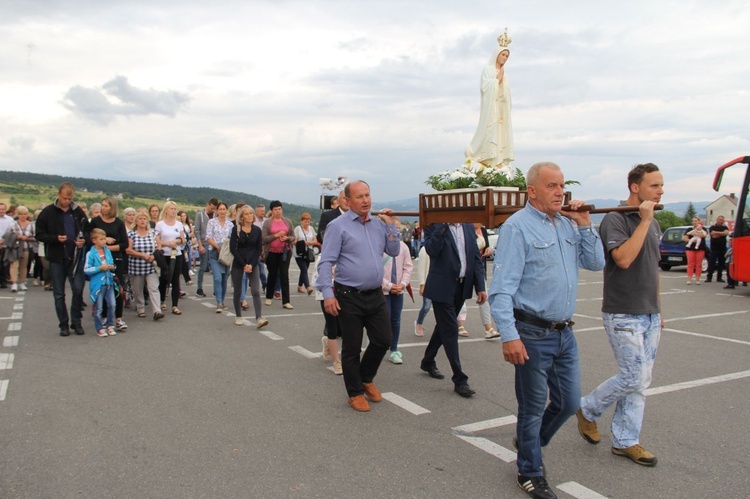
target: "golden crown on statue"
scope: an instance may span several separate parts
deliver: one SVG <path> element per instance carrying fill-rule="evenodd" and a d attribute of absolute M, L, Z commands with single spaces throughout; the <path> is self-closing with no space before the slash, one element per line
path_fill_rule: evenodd
<path fill-rule="evenodd" d="M 506 26 L 504 33 L 499 36 L 498 36 L 497 40 L 499 44 L 500 47 L 507 48 L 510 43 L 512 42 L 512 38 L 508 35 L 508 30 Z"/>

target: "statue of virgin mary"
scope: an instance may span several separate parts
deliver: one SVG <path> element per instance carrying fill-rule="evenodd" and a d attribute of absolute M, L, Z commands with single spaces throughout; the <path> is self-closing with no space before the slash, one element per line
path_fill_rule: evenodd
<path fill-rule="evenodd" d="M 498 37 L 498 44 L 487 64 L 483 69 L 480 82 L 481 104 L 479 123 L 473 138 L 465 150 L 465 157 L 489 166 L 494 166 L 506 171 L 511 172 L 510 164 L 514 159 L 514 153 L 511 117 L 511 96 L 508 78 L 505 72 L 505 66 L 510 54 L 508 46 L 512 40 L 507 33 L 507 27 L 504 33 Z"/>

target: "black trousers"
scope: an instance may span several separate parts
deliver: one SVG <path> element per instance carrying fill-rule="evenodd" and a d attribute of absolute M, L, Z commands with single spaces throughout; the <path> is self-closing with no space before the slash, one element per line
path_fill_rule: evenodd
<path fill-rule="evenodd" d="M 457 316 L 464 303 L 463 292 L 463 285 L 456 285 L 453 303 L 443 303 L 432 300 L 432 303 L 436 324 L 421 363 L 421 368 L 429 368 L 436 365 L 435 359 L 441 346 L 443 346 L 453 372 L 452 380 L 455 385 L 466 384 L 469 378 L 462 370 L 459 353 L 458 338 L 458 325 Z"/>
<path fill-rule="evenodd" d="M 159 280 L 159 284 L 160 298 L 162 302 L 166 302 L 166 295 L 167 287 L 171 285 L 171 299 L 172 307 L 177 307 L 178 305 L 180 293 L 180 270 L 183 260 L 183 255 L 181 254 L 176 256 L 174 272 L 170 283 L 168 272 L 163 272 Z"/>
<path fill-rule="evenodd" d="M 711 279 L 713 275 L 714 271 L 716 271 L 717 279 L 721 279 L 722 273 L 726 267 L 726 259 L 725 257 L 726 249 L 719 248 L 715 251 L 711 251 L 708 256 L 707 279 Z"/>
<path fill-rule="evenodd" d="M 378 288 L 372 292 L 363 294 L 347 290 L 335 289 L 335 294 L 341 309 L 338 316 L 338 322 L 342 339 L 342 352 L 341 356 L 343 375 L 346 389 L 350 398 L 364 393 L 363 383 L 371 383 L 376 375 L 382 360 L 389 348 L 391 341 L 390 319 L 385 299 L 381 290 Z M 369 340 L 369 344 L 360 360 L 363 336 L 366 327 Z"/>
<path fill-rule="evenodd" d="M 291 256 L 291 252 L 287 252 L 287 259 L 283 260 L 283 253 L 279 253 L 269 252 L 266 256 L 266 264 L 268 271 L 266 291 L 266 299 L 273 299 L 277 279 L 280 280 L 282 299 L 282 304 L 290 303 L 289 288 L 289 268 Z"/>

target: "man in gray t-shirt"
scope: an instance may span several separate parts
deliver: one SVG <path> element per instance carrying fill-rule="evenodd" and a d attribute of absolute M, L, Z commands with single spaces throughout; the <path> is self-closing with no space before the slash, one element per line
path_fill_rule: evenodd
<path fill-rule="evenodd" d="M 633 167 L 628 176 L 629 196 L 625 205 L 638 207 L 638 211 L 630 213 L 612 212 L 606 215 L 600 227 L 601 238 L 606 251 L 606 264 L 604 272 L 603 323 L 620 372 L 597 387 L 588 395 L 583 397 L 577 414 L 579 434 L 589 443 L 598 444 L 601 439 L 596 422 L 612 404 L 616 404 L 612 424 L 612 453 L 628 458 L 640 465 L 653 466 L 658 462 L 656 456 L 640 445 L 639 440 L 645 405 L 645 391 L 651 381 L 651 375 L 663 323 L 660 312 L 658 263 L 660 258 L 658 245 L 660 237 L 659 223 L 654 219 L 654 208 L 663 195 L 663 176 L 656 165 L 650 163 Z"/>

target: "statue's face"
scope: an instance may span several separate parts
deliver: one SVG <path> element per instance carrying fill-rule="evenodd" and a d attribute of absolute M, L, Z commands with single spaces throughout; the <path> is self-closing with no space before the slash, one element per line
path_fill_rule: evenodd
<path fill-rule="evenodd" d="M 509 57 L 509 51 L 507 50 L 502 50 L 498 55 L 496 62 L 499 67 L 502 67 L 507 61 Z"/>

